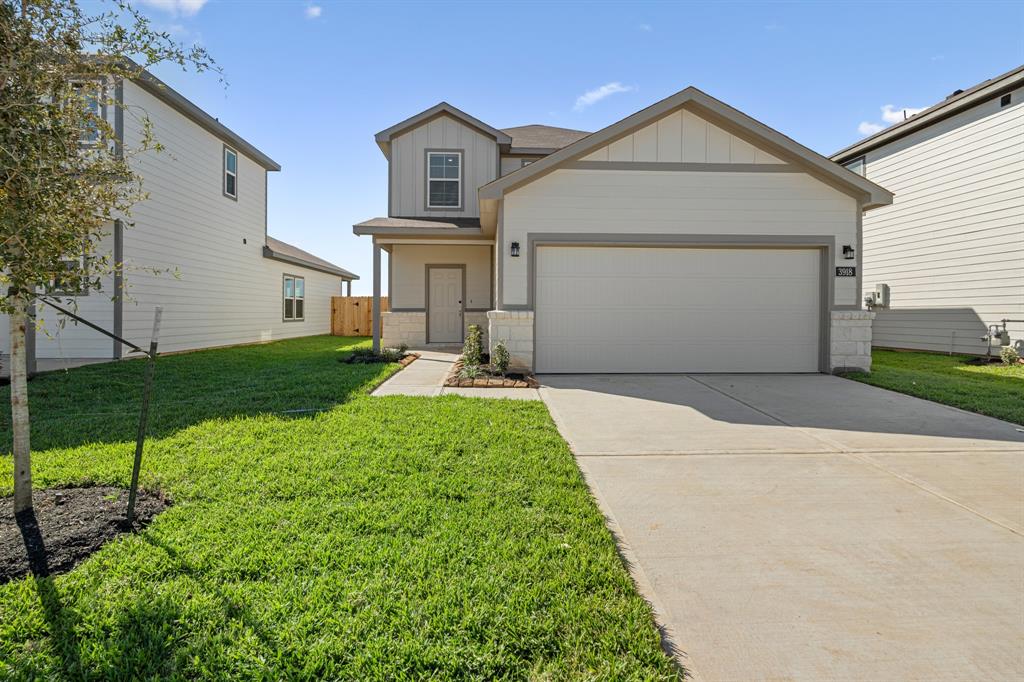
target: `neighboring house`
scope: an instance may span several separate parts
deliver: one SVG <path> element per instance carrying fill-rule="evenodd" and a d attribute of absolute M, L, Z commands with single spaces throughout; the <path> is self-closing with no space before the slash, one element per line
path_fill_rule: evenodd
<path fill-rule="evenodd" d="M 138 148 L 143 133 L 142 114 L 149 117 L 155 139 L 165 146 L 165 152 L 148 152 L 132 159 L 150 197 L 134 207 L 130 227 L 116 220 L 98 251 L 111 256 L 111 262 L 124 264 L 122 271 L 106 280 L 102 291 L 52 293 L 65 306 L 73 299 L 80 316 L 144 348 L 148 347 L 155 305 L 164 306 L 159 350 L 171 352 L 326 333 L 330 331 L 330 296 L 341 295 L 356 275 L 267 235 L 267 172 L 281 170 L 277 163 L 162 82 L 148 74 L 143 78 L 118 84 L 113 95 L 127 106 L 125 113 L 112 106 L 109 115 L 116 134 L 127 148 Z M 104 335 L 67 318 L 62 326 L 56 312 L 39 303 L 36 311 L 43 328 L 35 336 L 35 353 L 37 358 L 116 359 L 128 350 Z M 68 268 L 89 267 L 81 258 L 69 253 Z M 10 336 L 4 333 L 0 352 L 8 353 Z M 0 330 L 9 326 L 3 318 Z"/>
<path fill-rule="evenodd" d="M 870 296 L 881 283 L 889 286 L 889 306 L 878 308 L 874 328 L 875 346 L 979 354 L 989 353 L 988 327 L 1010 318 L 1007 328 L 1014 344 L 1024 343 L 1024 66 L 963 91 L 957 91 L 938 104 L 831 156 L 834 160 L 895 192 L 894 204 L 864 215 L 864 296 Z"/>
<path fill-rule="evenodd" d="M 373 236 L 375 297 L 381 291 L 381 249 L 389 253 L 388 287 L 391 311 L 382 314 L 383 330 L 375 345 L 460 344 L 467 324 L 483 325 L 491 344 L 506 340 L 515 365 L 545 372 L 827 372 L 844 367 L 870 367 L 870 313 L 862 309 L 858 267 L 862 211 L 890 204 L 891 193 L 692 87 L 594 133 L 539 126 L 497 129 L 444 102 L 377 134 L 376 140 L 389 163 L 388 215 L 354 225 L 354 233 Z"/>

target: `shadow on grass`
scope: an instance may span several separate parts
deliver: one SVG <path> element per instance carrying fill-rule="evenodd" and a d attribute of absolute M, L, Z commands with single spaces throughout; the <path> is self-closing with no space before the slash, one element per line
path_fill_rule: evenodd
<path fill-rule="evenodd" d="M 70 679 L 82 676 L 79 647 L 75 631 L 77 617 L 74 612 L 65 609 L 54 581 L 50 574 L 45 545 L 38 521 L 32 509 L 14 515 L 21 532 L 34 582 L 34 586 L 41 605 L 49 634 L 56 652 L 59 656 L 64 677 Z"/>
<path fill-rule="evenodd" d="M 271 413 L 287 418 L 305 418 L 344 402 L 377 382 L 387 366 L 350 364 L 339 362 L 356 349 L 369 343 L 363 338 L 320 336 L 282 341 L 264 345 L 237 347 L 161 357 L 157 360 L 147 435 L 159 438 L 204 421 Z M 133 442 L 137 430 L 144 362 L 132 360 L 89 366 L 38 376 L 29 385 L 34 448 L 39 450 L 93 443 Z M 10 413 L 5 410 L 0 411 L 0 449 L 11 452 Z M 8 401 L 9 387 L 0 388 L 0 402 Z"/>

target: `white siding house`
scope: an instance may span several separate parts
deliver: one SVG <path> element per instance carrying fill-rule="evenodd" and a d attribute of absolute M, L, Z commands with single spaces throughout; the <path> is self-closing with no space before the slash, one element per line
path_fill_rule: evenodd
<path fill-rule="evenodd" d="M 889 204 L 892 194 L 692 87 L 594 133 L 533 125 L 497 130 L 444 103 L 378 133 L 375 139 L 389 161 L 392 185 L 389 215 L 354 225 L 355 233 L 373 236 L 375 253 L 374 292 L 380 295 L 380 250 L 388 251 L 392 310 L 383 314 L 383 333 L 375 344 L 461 343 L 466 325 L 479 323 L 484 312 L 489 344 L 506 341 L 516 367 L 541 372 L 813 372 L 870 367 L 871 313 L 862 309 L 858 276 L 861 211 Z M 403 177 L 401 194 L 432 195 L 433 178 L 416 174 L 434 131 L 472 130 L 491 149 L 451 160 L 469 184 L 458 189 L 478 199 L 442 217 L 432 216 L 419 201 L 395 201 L 395 177 Z M 424 140 L 410 153 L 396 151 L 409 140 Z M 494 286 L 482 286 L 483 272 Z"/>
<path fill-rule="evenodd" d="M 149 198 L 135 206 L 128 226 L 117 220 L 97 250 L 122 265 L 119 276 L 109 277 L 102 290 L 74 296 L 53 295 L 55 303 L 74 306 L 77 315 L 143 348 L 149 344 L 155 306 L 164 307 L 159 350 L 169 352 L 258 342 L 330 332 L 330 296 L 340 296 L 356 275 L 267 235 L 267 172 L 280 169 L 274 161 L 158 80 L 148 77 L 122 83 L 117 92 L 125 105 L 125 113 L 112 123 L 127 149 L 138 148 L 143 134 L 143 115 L 151 121 L 153 136 L 166 148 L 132 158 Z M 40 304 L 36 305 L 40 326 L 35 339 L 35 357 L 42 359 L 117 359 L 127 351 L 123 345 Z"/>
<path fill-rule="evenodd" d="M 877 307 L 873 338 L 874 346 L 976 354 L 989 353 L 988 327 L 1006 320 L 1012 343 L 1024 344 L 1024 87 L 1023 67 L 951 96 L 939 104 L 834 155 L 833 159 L 857 170 L 896 194 L 893 204 L 865 214 L 863 221 L 864 260 L 863 295 L 870 296 L 879 284 L 889 285 L 890 304 Z M 990 351 L 998 352 L 996 339 Z"/>

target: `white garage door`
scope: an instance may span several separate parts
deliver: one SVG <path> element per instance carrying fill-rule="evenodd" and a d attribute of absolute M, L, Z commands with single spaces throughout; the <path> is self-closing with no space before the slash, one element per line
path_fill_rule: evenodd
<path fill-rule="evenodd" d="M 550 246 L 537 248 L 535 292 L 535 371 L 552 373 L 645 372 L 818 372 L 819 366 L 820 250 L 812 249 L 635 248 Z"/>

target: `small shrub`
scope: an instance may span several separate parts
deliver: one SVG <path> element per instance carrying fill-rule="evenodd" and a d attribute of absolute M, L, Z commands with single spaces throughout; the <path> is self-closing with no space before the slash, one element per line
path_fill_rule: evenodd
<path fill-rule="evenodd" d="M 460 370 L 459 375 L 460 379 L 473 379 L 483 377 L 486 375 L 483 369 L 478 365 L 464 364 Z"/>
<path fill-rule="evenodd" d="M 408 348 L 405 344 L 401 344 L 398 348 L 382 348 L 378 353 L 369 348 L 360 348 L 355 350 L 346 358 L 340 360 L 350 364 L 365 364 L 399 362 L 406 355 Z"/>
<path fill-rule="evenodd" d="M 495 372 L 504 376 L 508 370 L 510 362 L 510 354 L 504 341 L 499 341 L 494 346 L 491 358 L 491 365 Z"/>
<path fill-rule="evenodd" d="M 479 365 L 481 361 L 483 352 L 482 343 L 482 328 L 478 325 L 469 325 L 467 329 L 467 334 L 463 348 L 463 358 L 465 365 Z"/>
<path fill-rule="evenodd" d="M 1017 364 L 1020 360 L 1020 353 L 1012 346 L 1004 346 L 1000 352 L 1000 358 L 1004 364 L 1009 365 Z"/>

